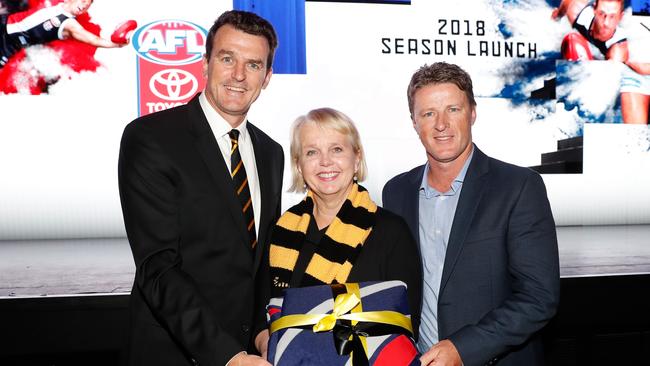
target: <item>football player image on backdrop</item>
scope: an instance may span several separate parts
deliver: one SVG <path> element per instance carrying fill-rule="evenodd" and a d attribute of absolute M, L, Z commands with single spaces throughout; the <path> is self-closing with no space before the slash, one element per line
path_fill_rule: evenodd
<path fill-rule="evenodd" d="M 118 48 L 128 44 L 130 33 L 137 27 L 137 23 L 131 19 L 117 26 L 110 39 L 99 37 L 99 27 L 89 22 L 88 10 L 92 4 L 93 0 L 64 0 L 54 4 L 43 1 L 31 1 L 27 10 L 13 11 L 25 7 L 3 2 L 3 11 L 8 14 L 0 14 L 0 92 L 9 93 L 18 92 L 21 87 L 16 80 L 22 79 L 11 75 L 23 69 L 17 66 L 26 57 L 23 50 L 38 45 L 46 45 L 51 48 L 54 41 L 65 41 L 71 39 L 93 47 L 77 48 L 70 50 L 71 57 L 78 58 L 74 63 L 82 64 L 83 56 L 90 56 L 91 64 L 99 64 L 91 58 L 96 48 Z M 32 84 L 46 85 L 39 88 L 32 85 L 21 89 L 29 89 L 31 94 L 39 94 L 47 91 L 46 87 L 57 81 L 61 75 L 53 76 L 47 76 Z M 64 51 L 60 53 L 63 59 Z M 12 69 L 7 72 L 6 68 Z M 14 67 L 9 66 L 13 63 Z"/>
<path fill-rule="evenodd" d="M 622 117 L 625 123 L 648 123 L 648 108 L 650 100 L 650 63 L 631 60 L 627 37 L 620 25 L 624 12 L 625 7 L 624 0 L 597 0 L 593 2 L 586 0 L 562 0 L 560 4 L 552 13 L 552 18 L 556 20 L 566 16 L 572 26 L 576 31 L 565 36 L 562 43 L 562 58 L 572 61 L 580 61 L 602 59 L 621 62 L 628 66 L 623 69 L 620 88 Z"/>
<path fill-rule="evenodd" d="M 22 48 L 32 45 L 41 44 L 57 39 L 73 38 L 77 40 L 97 47 L 108 48 L 122 47 L 127 43 L 117 43 L 100 37 L 83 28 L 75 19 L 75 17 L 86 12 L 92 4 L 92 0 L 66 0 L 56 5 L 39 9 L 33 9 L 16 13 L 0 18 L 2 23 L 0 34 L 2 41 L 0 45 L 0 67 L 4 66 L 9 59 Z"/>

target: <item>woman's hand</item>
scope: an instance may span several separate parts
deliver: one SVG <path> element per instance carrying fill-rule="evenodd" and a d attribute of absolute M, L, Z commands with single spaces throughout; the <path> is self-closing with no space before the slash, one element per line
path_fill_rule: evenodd
<path fill-rule="evenodd" d="M 270 336 L 268 329 L 266 329 L 257 334 L 254 344 L 256 348 L 261 355 L 266 361 L 267 357 L 268 343 Z"/>

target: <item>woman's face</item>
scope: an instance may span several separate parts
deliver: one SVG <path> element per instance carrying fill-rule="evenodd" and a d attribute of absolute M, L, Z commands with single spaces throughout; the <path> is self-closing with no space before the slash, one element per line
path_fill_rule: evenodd
<path fill-rule="evenodd" d="M 307 185 L 317 198 L 327 202 L 343 202 L 353 182 L 353 178 L 358 168 L 360 159 L 359 155 L 354 149 L 349 137 L 332 129 L 319 127 L 313 123 L 306 123 L 300 128 L 299 135 L 301 143 L 301 149 L 298 164 L 299 171 Z"/>

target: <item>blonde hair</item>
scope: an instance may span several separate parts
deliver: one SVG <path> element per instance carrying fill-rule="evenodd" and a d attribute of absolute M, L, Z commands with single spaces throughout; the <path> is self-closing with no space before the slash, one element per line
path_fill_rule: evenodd
<path fill-rule="evenodd" d="M 358 181 L 363 181 L 367 173 L 367 169 L 363 147 L 361 143 L 360 136 L 356 127 L 350 118 L 340 111 L 330 108 L 320 108 L 309 111 L 306 115 L 298 117 L 294 122 L 291 129 L 291 140 L 290 149 L 291 163 L 292 183 L 287 192 L 306 192 L 305 182 L 298 168 L 302 149 L 302 143 L 300 140 L 300 131 L 302 127 L 307 124 L 314 124 L 319 127 L 331 129 L 348 137 L 354 151 L 359 157 L 359 164 L 356 176 Z"/>

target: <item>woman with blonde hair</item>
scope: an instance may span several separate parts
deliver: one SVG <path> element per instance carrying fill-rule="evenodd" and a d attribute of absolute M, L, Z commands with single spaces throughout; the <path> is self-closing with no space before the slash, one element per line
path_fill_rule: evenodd
<path fill-rule="evenodd" d="M 267 292 L 263 297 L 269 298 L 282 296 L 282 292 L 285 288 L 350 282 L 401 280 L 407 285 L 408 299 L 412 317 L 413 329 L 418 330 L 422 286 L 421 268 L 417 245 L 402 218 L 376 205 L 365 188 L 358 183 L 364 180 L 367 174 L 364 152 L 357 129 L 351 119 L 339 111 L 329 108 L 319 108 L 311 111 L 294 122 L 291 133 L 291 159 L 292 183 L 289 191 L 306 192 L 305 198 L 284 213 L 273 228 L 263 269 L 267 284 L 261 283 Z M 258 344 L 258 348 L 265 352 L 265 345 Z"/>

